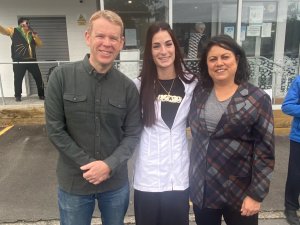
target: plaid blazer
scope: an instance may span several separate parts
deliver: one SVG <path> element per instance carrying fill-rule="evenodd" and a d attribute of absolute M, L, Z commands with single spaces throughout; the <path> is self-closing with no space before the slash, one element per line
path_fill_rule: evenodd
<path fill-rule="evenodd" d="M 189 174 L 190 182 L 190 197 L 192 202 L 201 208 L 221 208 L 226 204 L 240 211 L 243 200 L 247 195 L 260 202 L 261 202 L 267 194 L 269 190 L 270 179 L 274 166 L 275 161 L 274 152 L 274 132 L 272 106 L 270 98 L 265 92 L 251 84 L 246 82 L 240 85 L 231 100 L 225 112 L 222 116 L 214 132 L 209 136 L 205 120 L 204 113 L 205 104 L 211 91 L 203 88 L 199 84 L 195 89 L 189 115 L 189 122 L 193 138 L 191 152 L 191 157 Z"/>

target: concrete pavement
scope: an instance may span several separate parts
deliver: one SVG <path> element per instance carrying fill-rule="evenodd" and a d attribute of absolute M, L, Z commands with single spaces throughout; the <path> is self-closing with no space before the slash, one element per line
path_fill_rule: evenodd
<path fill-rule="evenodd" d="M 57 152 L 48 140 L 44 125 L 29 125 L 24 126 L 15 126 L 10 130 L 0 136 L 0 201 L 0 225 L 55 225 L 59 224 L 58 217 L 58 212 L 56 204 L 56 184 L 55 169 Z M 284 190 L 289 152 L 289 141 L 287 136 L 276 136 L 276 160 L 275 169 L 271 183 L 270 192 L 262 205 L 262 211 L 259 224 L 266 225 L 270 224 L 275 225 L 283 225 L 287 224 L 284 219 L 283 210 Z M 132 195 L 131 194 L 130 204 L 126 219 L 126 224 L 134 224 Z M 23 103 L 24 107 L 28 107 L 25 100 L 17 105 L 13 104 L 14 98 L 11 102 L 11 107 L 8 104 L 3 107 L 10 108 L 16 107 L 22 108 Z M 96 212 L 94 216 L 93 225 L 100 225 L 99 214 Z M 42 107 L 43 102 L 37 99 L 29 106 Z M 194 225 L 194 218 L 191 210 L 191 224 Z M 130 172 L 132 167 L 132 161 L 129 162 Z"/>

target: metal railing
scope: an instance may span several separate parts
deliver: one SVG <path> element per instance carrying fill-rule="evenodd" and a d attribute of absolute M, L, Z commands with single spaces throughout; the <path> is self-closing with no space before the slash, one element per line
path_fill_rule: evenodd
<path fill-rule="evenodd" d="M 63 63 L 69 63 L 69 61 L 60 61 L 51 60 L 47 61 L 36 61 L 20 62 L 0 62 L 0 66 L 3 65 L 7 65 L 7 64 L 11 65 L 16 64 L 30 64 L 34 63 L 41 64 L 53 64 L 53 63 L 57 65 L 55 66 L 58 66 Z M 6 104 L 5 101 L 4 91 L 2 83 L 1 74 L 0 72 L 0 87 L 1 91 L 2 105 L 5 105 Z M 43 73 L 42 75 L 44 75 Z"/>
<path fill-rule="evenodd" d="M 286 57 L 282 60 L 278 62 L 273 61 L 264 57 L 258 56 L 260 57 L 248 57 L 249 62 L 251 70 L 251 74 L 250 81 L 259 87 L 263 89 L 272 89 L 272 95 L 273 103 L 275 103 L 277 98 L 283 98 L 287 91 L 291 82 L 298 73 L 299 75 L 299 60 L 298 58 L 294 60 Z M 121 71 L 129 77 L 133 78 L 137 77 L 141 70 L 143 61 L 141 60 L 115 60 L 114 65 Z M 42 73 L 46 88 L 47 84 L 48 78 L 50 74 L 49 72 L 55 67 L 66 63 L 70 63 L 70 61 L 60 61 L 50 60 L 48 61 L 24 62 L 0 62 L 0 66 L 7 64 L 26 64 L 30 63 L 47 64 L 49 65 L 47 72 Z M 196 74 L 200 73 L 199 72 L 198 67 L 198 59 L 185 59 L 185 62 L 189 69 Z M 0 73 L 0 84 L 2 99 L 3 104 L 5 104 L 5 98 L 2 84 L 1 75 Z"/>

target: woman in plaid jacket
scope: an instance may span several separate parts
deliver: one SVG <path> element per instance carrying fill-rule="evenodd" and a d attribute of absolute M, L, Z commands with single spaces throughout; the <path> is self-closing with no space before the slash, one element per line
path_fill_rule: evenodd
<path fill-rule="evenodd" d="M 248 82 L 250 71 L 244 50 L 230 37 L 226 35 L 220 35 L 212 38 L 208 42 L 201 57 L 199 67 L 201 74 L 199 83 L 195 90 L 190 110 L 189 121 L 193 137 L 190 166 L 190 196 L 193 206 L 197 224 L 220 225 L 222 215 L 227 225 L 258 225 L 258 214 L 261 203 L 269 191 L 270 177 L 274 167 L 274 133 L 272 107 L 270 97 L 262 90 Z"/>

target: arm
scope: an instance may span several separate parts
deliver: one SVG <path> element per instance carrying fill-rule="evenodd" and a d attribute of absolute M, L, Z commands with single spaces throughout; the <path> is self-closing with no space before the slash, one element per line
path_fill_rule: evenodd
<path fill-rule="evenodd" d="M 84 171 L 83 177 L 89 182 L 95 185 L 99 184 L 107 179 L 114 174 L 117 167 L 127 161 L 132 155 L 136 145 L 138 143 L 141 131 L 141 118 L 139 106 L 139 95 L 137 90 L 133 83 L 127 90 L 127 114 L 126 118 L 124 122 L 124 137 L 119 146 L 115 150 L 111 156 L 102 161 L 100 160 L 95 161 L 81 167 L 80 169 Z"/>
<path fill-rule="evenodd" d="M 246 216 L 250 216 L 255 214 L 259 212 L 261 205 L 261 203 L 267 194 L 269 190 L 270 180 L 274 167 L 275 160 L 274 147 L 274 125 L 272 108 L 271 101 L 268 95 L 264 95 L 264 96 L 260 98 L 258 106 L 258 119 L 253 129 L 255 136 L 254 151 L 252 171 L 252 176 L 251 183 L 246 193 L 247 195 L 243 201 L 241 209 L 241 215 Z"/>
<path fill-rule="evenodd" d="M 36 32 L 30 27 L 29 26 L 29 30 L 28 34 L 31 34 L 34 40 L 37 47 L 43 46 L 42 45 L 42 41 L 39 36 L 37 32 Z"/>
<path fill-rule="evenodd" d="M 37 47 L 43 46 L 41 45 L 43 44 L 42 41 L 39 36 L 36 32 L 32 32 L 32 35 Z"/>
<path fill-rule="evenodd" d="M 289 89 L 282 105 L 282 110 L 285 114 L 296 117 L 300 117 L 300 76 L 299 76 L 295 78 L 291 85 Z"/>
<path fill-rule="evenodd" d="M 14 32 L 14 28 L 12 27 L 5 28 L 0 25 L 0 33 L 4 35 L 11 36 L 12 36 Z"/>
<path fill-rule="evenodd" d="M 247 190 L 246 194 L 254 200 L 258 202 L 262 202 L 269 190 L 270 180 L 274 167 L 275 162 L 274 143 L 274 121 L 271 101 L 269 95 L 263 95 L 258 101 L 257 108 L 258 112 L 257 120 L 253 128 L 254 140 L 255 142 L 253 148 L 254 148 L 252 170 L 252 176 L 251 183 Z"/>
<path fill-rule="evenodd" d="M 113 154 L 103 161 L 111 168 L 113 174 L 116 168 L 120 165 L 127 161 L 132 155 L 137 144 L 138 144 L 140 137 L 142 125 L 141 124 L 141 114 L 139 104 L 139 93 L 133 82 L 127 88 L 127 94 L 126 98 L 127 102 L 127 114 L 123 124 L 124 134 L 123 140 L 121 141 L 119 146 L 115 150 Z"/>
<path fill-rule="evenodd" d="M 80 146 L 79 147 L 76 143 L 72 138 L 67 131 L 67 126 L 65 120 L 63 96 L 63 82 L 61 76 L 59 76 L 62 70 L 60 70 L 57 67 L 52 73 L 48 82 L 46 91 L 45 108 L 46 121 L 46 125 L 48 136 L 50 140 L 61 154 L 72 161 L 79 167 L 89 163 L 97 160 L 89 156 Z"/>

